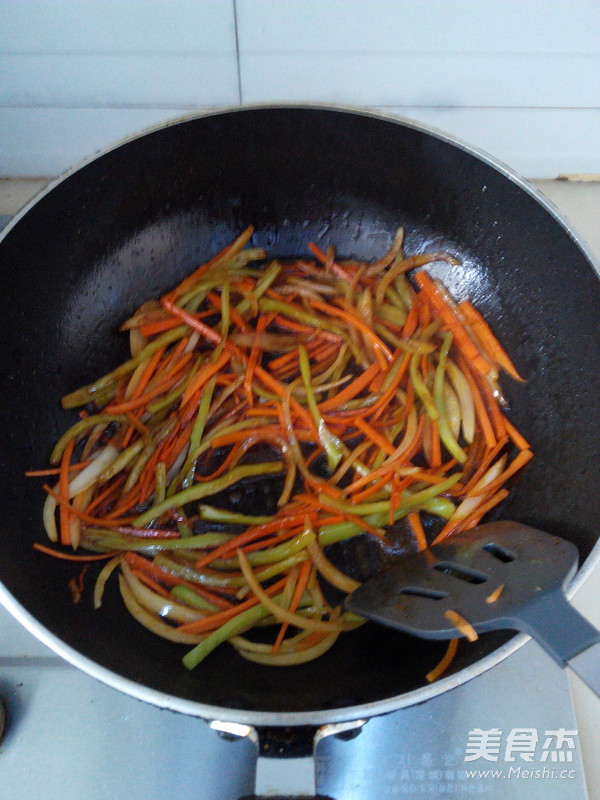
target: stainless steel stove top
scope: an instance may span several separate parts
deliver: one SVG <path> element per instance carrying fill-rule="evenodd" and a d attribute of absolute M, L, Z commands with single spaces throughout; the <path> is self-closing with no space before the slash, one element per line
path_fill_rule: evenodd
<path fill-rule="evenodd" d="M 426 703 L 356 725 L 340 735 L 340 726 L 325 726 L 315 737 L 315 759 L 260 758 L 256 767 L 257 746 L 251 732 L 240 726 L 239 734 L 225 737 L 204 721 L 155 708 L 106 687 L 59 659 L 0 607 L 0 693 L 7 706 L 7 728 L 0 746 L 0 800 L 62 800 L 81 797 L 90 800 L 171 800 L 184 797 L 202 800 L 234 800 L 256 792 L 263 795 L 316 792 L 340 800 L 372 800 L 387 797 L 428 800 L 434 797 L 545 800 L 587 800 L 576 722 L 566 675 L 531 641 L 501 664 L 470 682 Z"/>

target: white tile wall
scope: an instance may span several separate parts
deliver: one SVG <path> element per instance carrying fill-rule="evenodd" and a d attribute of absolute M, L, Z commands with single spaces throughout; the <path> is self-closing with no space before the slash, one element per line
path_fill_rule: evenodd
<path fill-rule="evenodd" d="M 529 177 L 552 177 L 561 172 L 600 172 L 600 2 L 594 0 L 288 0 L 73 0 L 0 0 L 0 175 L 54 175 L 102 147 L 151 124 L 208 107 L 279 101 L 343 103 L 384 109 L 434 125 L 487 150 Z"/>

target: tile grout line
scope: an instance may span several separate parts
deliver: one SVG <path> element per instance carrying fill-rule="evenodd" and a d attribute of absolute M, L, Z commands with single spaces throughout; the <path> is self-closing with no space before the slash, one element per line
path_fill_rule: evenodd
<path fill-rule="evenodd" d="M 237 70 L 238 84 L 238 101 L 241 106 L 242 104 L 242 83 L 241 76 L 240 53 L 238 29 L 237 0 L 232 0 L 233 4 L 235 37 L 236 49 Z"/>

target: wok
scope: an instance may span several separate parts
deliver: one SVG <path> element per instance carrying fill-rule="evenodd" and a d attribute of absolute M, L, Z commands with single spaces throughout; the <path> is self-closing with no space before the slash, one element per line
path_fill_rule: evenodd
<path fill-rule="evenodd" d="M 341 257 L 376 259 L 387 249 L 399 224 L 406 227 L 406 252 L 444 249 L 460 258 L 462 267 L 438 266 L 438 273 L 458 300 L 468 296 L 489 321 L 528 383 L 504 382 L 513 420 L 531 442 L 535 456 L 493 517 L 514 519 L 573 541 L 585 563 L 577 582 L 598 558 L 598 510 L 600 506 L 600 353 L 599 349 L 600 287 L 584 245 L 537 191 L 489 157 L 419 124 L 373 114 L 322 107 L 264 107 L 215 113 L 163 126 L 101 154 L 61 178 L 10 225 L 0 244 L 2 337 L 0 447 L 2 503 L 0 599 L 20 621 L 64 658 L 111 686 L 161 706 L 202 717 L 261 725 L 312 725 L 369 717 L 430 698 L 492 667 L 527 639 L 506 633 L 484 634 L 476 644 L 461 647 L 448 677 L 430 686 L 423 677 L 445 650 L 444 644 L 422 641 L 370 624 L 342 637 L 328 653 L 310 664 L 286 669 L 269 668 L 244 661 L 225 645 L 191 674 L 181 667 L 182 648 L 152 636 L 126 613 L 113 582 L 101 611 L 93 612 L 89 589 L 80 605 L 73 605 L 65 584 L 81 567 L 57 562 L 31 550 L 33 541 L 43 541 L 41 482 L 23 477 L 25 469 L 45 467 L 52 444 L 75 416 L 60 409 L 59 397 L 105 372 L 125 357 L 127 343 L 116 327 L 145 300 L 159 295 L 253 223 L 253 244 L 265 246 L 272 256 L 303 255 L 308 241 L 334 245 Z M 354 555 L 360 560 L 363 547 L 358 539 Z M 259 488 L 250 502 L 262 503 Z"/>

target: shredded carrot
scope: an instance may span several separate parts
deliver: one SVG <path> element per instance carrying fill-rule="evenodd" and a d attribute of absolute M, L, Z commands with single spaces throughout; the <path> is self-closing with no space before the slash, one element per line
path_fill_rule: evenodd
<path fill-rule="evenodd" d="M 508 434 L 517 447 L 522 450 L 530 449 L 530 445 L 528 442 L 510 421 L 505 415 L 504 417 L 504 425 Z"/>
<path fill-rule="evenodd" d="M 489 366 L 468 335 L 460 320 L 452 308 L 447 304 L 445 299 L 426 272 L 421 269 L 413 278 L 435 311 L 443 321 L 445 326 L 452 332 L 458 345 L 465 357 L 469 359 L 476 369 L 485 374 L 489 371 Z"/>
<path fill-rule="evenodd" d="M 468 641 L 473 642 L 479 638 L 477 633 L 473 627 L 464 617 L 454 610 L 449 609 L 444 612 L 444 616 L 459 630 Z"/>
<path fill-rule="evenodd" d="M 43 477 L 56 475 L 60 475 L 61 467 L 53 468 L 37 470 L 28 470 L 23 474 L 27 477 Z M 81 470 L 91 463 L 89 459 L 75 464 L 71 464 L 69 467 L 70 472 Z"/>
<path fill-rule="evenodd" d="M 447 650 L 441 660 L 426 676 L 427 682 L 432 682 L 438 679 L 448 669 L 455 657 L 457 651 L 459 639 L 451 639 L 448 644 Z"/>
<path fill-rule="evenodd" d="M 223 623 L 236 616 L 243 611 L 256 605 L 260 601 L 256 596 L 250 599 L 228 609 L 220 612 L 215 613 L 203 619 L 180 625 L 177 629 L 182 632 L 197 633 L 202 633 L 220 627 Z M 270 597 L 282 590 L 286 582 L 287 578 L 284 577 L 264 590 Z"/>
<path fill-rule="evenodd" d="M 207 384 L 211 377 L 219 372 L 226 363 L 231 359 L 231 352 L 223 352 L 215 362 L 210 364 L 205 364 L 194 377 L 184 392 L 181 402 L 182 406 L 186 405 L 194 394 Z"/>
<path fill-rule="evenodd" d="M 47 495 L 43 519 L 48 537 L 71 550 L 34 545 L 42 554 L 78 562 L 111 559 L 100 573 L 98 592 L 114 569 L 130 570 L 145 587 L 148 607 L 125 602 L 138 621 L 170 639 L 199 642 L 183 661 L 187 668 L 206 657 L 215 644 L 228 637 L 241 655 L 265 663 L 299 663 L 322 652 L 356 623 L 322 593 L 316 577 L 320 568 L 344 591 L 356 583 L 312 556 L 330 543 L 359 534 L 394 542 L 398 518 L 406 518 L 419 552 L 428 547 L 422 514 L 438 505 L 446 521 L 435 541 L 471 528 L 509 494 L 506 485 L 533 455 L 527 442 L 499 405 L 498 369 L 521 380 L 495 335 L 467 300 L 458 305 L 439 282 L 420 270 L 414 277 L 417 293 L 404 274 L 436 259 L 457 263 L 448 253 L 403 255 L 401 231 L 384 257 L 367 262 L 337 261 L 334 248 L 309 244 L 314 259 L 269 260 L 263 248 L 244 248 L 254 231 L 251 227 L 161 297 L 144 303 L 120 327 L 136 334 L 131 358 L 102 378 L 63 397 L 63 408 L 79 410 L 79 421 L 60 440 L 51 457 L 56 469 L 28 471 L 29 476 L 58 476 L 56 488 L 43 485 Z M 155 610 L 174 596 L 184 605 L 202 607 L 197 621 L 177 625 L 173 618 L 160 619 Z M 268 645 L 238 636 L 269 613 L 281 621 Z M 455 640 L 427 679 L 438 678 L 448 666 L 457 648 Z M 450 394 L 439 395 L 447 356 Z M 69 581 L 75 602 L 81 598 L 82 577 Z M 450 611 L 466 636 L 474 633 L 466 620 Z M 104 554 L 72 554 L 86 544 Z M 74 479 L 86 488 L 70 499 Z M 404 510 L 410 492 L 420 499 Z M 456 445 L 467 458 L 459 466 Z M 81 484 L 75 474 L 89 466 Z M 311 609 L 299 608 L 308 595 Z M 290 636 L 290 625 L 303 631 Z"/>
<path fill-rule="evenodd" d="M 357 416 L 354 420 L 354 425 L 358 428 L 381 449 L 389 455 L 392 455 L 395 451 L 394 445 L 361 417 Z"/>
<path fill-rule="evenodd" d="M 67 552 L 58 551 L 36 542 L 32 546 L 35 550 L 58 559 L 63 560 L 77 562 L 99 561 L 109 559 L 119 554 L 119 551 L 114 551 L 98 554 L 75 555 Z"/>
<path fill-rule="evenodd" d="M 504 589 L 504 583 L 502 583 L 492 592 L 486 597 L 486 603 L 491 604 L 495 603 L 498 600 Z"/>
<path fill-rule="evenodd" d="M 295 612 L 299 604 L 307 584 L 313 566 L 311 559 L 307 559 L 302 563 L 290 605 L 288 611 Z M 283 622 L 277 637 L 273 645 L 272 654 L 276 654 L 278 652 L 286 632 L 290 623 Z"/>
<path fill-rule="evenodd" d="M 419 512 L 412 512 L 408 514 L 407 518 L 415 537 L 417 543 L 417 547 L 419 552 L 427 548 L 427 542 Z"/>
<path fill-rule="evenodd" d="M 468 322 L 472 325 L 477 334 L 490 354 L 501 367 L 514 379 L 520 382 L 524 382 L 524 380 L 519 374 L 510 358 L 493 333 L 491 329 L 483 317 L 467 299 L 460 303 L 458 307 L 463 313 Z"/>
<path fill-rule="evenodd" d="M 329 263 L 330 260 L 326 254 L 313 242 L 309 242 L 308 246 L 311 251 L 321 263 L 325 265 Z M 343 280 L 350 281 L 351 277 L 348 272 L 341 267 L 333 260 L 331 260 L 331 270 L 336 276 L 343 279 Z"/>

